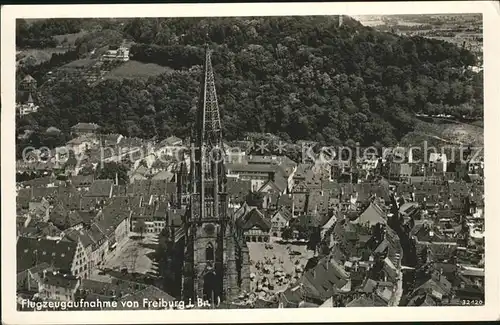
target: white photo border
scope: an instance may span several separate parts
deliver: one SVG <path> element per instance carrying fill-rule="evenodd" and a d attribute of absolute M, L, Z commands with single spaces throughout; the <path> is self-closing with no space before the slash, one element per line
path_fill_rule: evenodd
<path fill-rule="evenodd" d="M 500 270 L 498 260 L 500 245 L 500 235 L 495 232 L 500 229 L 500 221 L 493 211 L 500 211 L 500 173 L 494 168 L 499 168 L 500 147 L 495 141 L 500 136 L 500 129 L 494 124 L 500 122 L 498 77 L 500 73 L 500 43 L 498 39 L 498 27 L 500 23 L 500 10 L 498 1 L 374 2 L 369 1 L 356 3 L 281 3 L 227 4 L 124 4 L 102 5 L 6 5 L 1 8 L 1 97 L 3 109 L 1 113 L 1 138 L 2 242 L 2 321 L 7 324 L 87 324 L 102 323 L 127 324 L 150 323 L 191 323 L 322 322 L 389 321 L 414 321 L 493 320 L 499 319 Z M 15 162 L 14 158 L 15 144 L 15 24 L 16 18 L 153 17 L 265 16 L 320 15 L 453 14 L 454 13 L 481 13 L 483 17 L 484 57 L 484 76 L 485 168 L 485 213 L 487 220 L 485 239 L 486 260 L 485 267 L 485 306 L 475 307 L 395 307 L 390 309 L 377 307 L 341 308 L 301 308 L 279 311 L 275 309 L 194 310 L 140 311 L 85 311 L 21 312 L 16 310 L 16 273 Z"/>

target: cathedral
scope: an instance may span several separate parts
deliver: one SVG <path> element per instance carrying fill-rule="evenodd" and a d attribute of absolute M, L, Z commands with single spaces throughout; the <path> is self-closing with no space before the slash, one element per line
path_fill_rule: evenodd
<path fill-rule="evenodd" d="M 237 226 L 233 217 L 233 212 L 229 208 L 226 190 L 226 174 L 224 164 L 224 155 L 221 124 L 211 60 L 211 52 L 207 47 L 205 57 L 204 73 L 196 120 L 196 125 L 192 139 L 188 162 L 183 162 L 178 174 L 177 199 L 179 208 L 185 207 L 183 217 L 175 219 L 172 213 L 167 213 L 166 246 L 166 262 L 164 275 L 166 290 L 178 298 L 184 300 L 201 298 L 215 303 L 234 300 L 242 291 L 249 291 L 250 283 L 250 265 L 248 248 L 240 230 Z"/>

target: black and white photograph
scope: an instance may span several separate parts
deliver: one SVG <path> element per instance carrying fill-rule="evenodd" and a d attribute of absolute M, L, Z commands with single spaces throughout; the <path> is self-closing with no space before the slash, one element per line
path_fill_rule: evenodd
<path fill-rule="evenodd" d="M 429 309 L 438 315 L 454 309 L 462 315 L 477 313 L 495 317 L 491 306 L 498 302 L 498 247 L 488 243 L 485 222 L 488 209 L 488 227 L 492 227 L 495 172 L 484 165 L 494 149 L 484 130 L 494 133 L 495 107 L 499 91 L 486 98 L 485 89 L 498 83 L 484 67 L 488 53 L 485 9 L 496 4 L 478 1 L 478 10 L 420 13 L 413 8 L 432 7 L 432 3 L 399 4 L 400 13 L 341 11 L 347 4 L 328 13 L 318 2 L 314 13 L 271 14 L 253 9 L 222 15 L 208 8 L 174 17 L 167 4 L 143 14 L 126 9 L 99 12 L 98 6 L 85 5 L 94 16 L 62 8 L 63 14 L 26 15 L 19 8 L 8 32 L 2 29 L 2 56 L 7 49 L 16 60 L 7 92 L 2 85 L 2 97 L 13 97 L 2 104 L 2 225 L 12 250 L 8 265 L 2 257 L 2 280 L 14 287 L 6 299 L 16 315 L 30 316 L 32 321 L 53 315 L 66 324 L 90 320 L 70 316 L 129 311 L 123 321 L 142 311 L 184 314 L 203 309 L 209 318 L 213 310 L 254 309 L 250 313 L 283 308 L 314 314 L 317 307 L 332 320 L 338 311 L 358 318 L 374 308 L 354 309 L 348 307 L 404 307 L 417 317 Z M 401 308 L 377 310 L 379 319 Z M 4 42 L 6 33 L 14 43 L 8 50 Z M 279 312 L 273 319 L 288 317 L 289 310 Z M 7 113 L 10 124 L 7 150 Z"/>

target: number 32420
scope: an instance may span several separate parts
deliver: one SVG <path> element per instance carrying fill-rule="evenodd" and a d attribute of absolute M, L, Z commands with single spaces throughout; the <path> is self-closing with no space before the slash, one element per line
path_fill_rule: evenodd
<path fill-rule="evenodd" d="M 483 305 L 483 301 L 481 300 L 472 300 L 466 299 L 461 301 L 462 305 L 467 305 L 472 306 Z"/>

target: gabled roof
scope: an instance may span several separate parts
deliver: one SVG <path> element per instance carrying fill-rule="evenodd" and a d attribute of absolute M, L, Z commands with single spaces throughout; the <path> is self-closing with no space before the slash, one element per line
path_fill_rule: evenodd
<path fill-rule="evenodd" d="M 55 226 L 62 230 L 68 229 L 77 225 L 83 223 L 83 219 L 82 219 L 77 211 L 68 211 L 61 208 L 56 211 L 52 211 L 50 214 L 50 219 Z"/>
<path fill-rule="evenodd" d="M 98 225 L 95 223 L 93 223 L 89 229 L 88 232 L 88 234 L 92 239 L 95 243 L 97 243 L 102 240 L 105 239 L 105 235 Z"/>
<path fill-rule="evenodd" d="M 103 208 L 101 218 L 97 222 L 100 229 L 107 235 L 114 231 L 119 224 L 124 220 L 130 216 L 131 212 L 129 208 L 129 197 L 115 197 L 110 203 Z"/>
<path fill-rule="evenodd" d="M 263 231 L 269 231 L 271 228 L 271 222 L 255 207 L 254 207 L 240 218 L 236 221 L 239 223 L 241 229 L 246 230 L 250 229 L 254 227 L 259 227 Z"/>
<path fill-rule="evenodd" d="M 386 215 L 383 211 L 377 204 L 371 203 L 369 205 L 360 215 L 353 223 L 363 224 L 367 224 L 367 223 L 371 226 L 375 225 L 378 223 L 386 224 Z"/>
<path fill-rule="evenodd" d="M 92 238 L 89 234 L 87 230 L 83 229 L 79 230 L 75 230 L 73 229 L 68 231 L 67 231 L 64 238 L 66 238 L 74 242 L 78 242 L 78 240 L 80 240 L 84 248 L 87 248 L 89 246 L 94 244 L 94 242 Z"/>
<path fill-rule="evenodd" d="M 300 280 L 304 285 L 307 291 L 315 297 L 324 301 L 333 295 L 348 282 L 350 275 L 334 258 L 329 257 L 325 257 L 320 259 L 317 264 L 306 272 Z"/>
<path fill-rule="evenodd" d="M 297 169 L 293 177 L 295 179 L 305 179 L 307 175 L 306 175 L 309 170 L 311 170 L 312 166 L 311 164 L 300 163 L 299 165 L 298 163 Z"/>
<path fill-rule="evenodd" d="M 27 74 L 23 79 L 23 82 L 31 83 L 32 82 L 36 82 L 36 81 L 31 75 Z"/>
<path fill-rule="evenodd" d="M 285 208 L 281 208 L 275 212 L 272 216 L 273 219 L 276 215 L 279 215 L 283 217 L 286 221 L 288 221 L 292 219 L 292 216 L 289 210 Z"/>
<path fill-rule="evenodd" d="M 54 266 L 59 269 L 66 270 L 70 270 L 76 250 L 77 244 L 73 242 L 58 240 L 41 239 L 24 237 L 19 237 L 16 247 L 17 267 L 17 273 L 30 268 L 33 266 L 44 262 Z"/>

